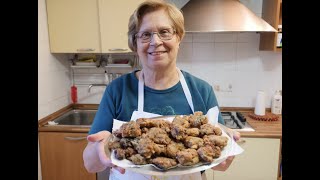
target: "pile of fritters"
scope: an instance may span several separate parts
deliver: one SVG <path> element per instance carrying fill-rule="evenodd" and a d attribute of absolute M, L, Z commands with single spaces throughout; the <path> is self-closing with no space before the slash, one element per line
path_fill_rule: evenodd
<path fill-rule="evenodd" d="M 153 164 L 162 169 L 168 169 L 179 164 L 186 166 L 196 164 L 200 162 L 210 163 L 221 155 L 221 151 L 227 144 L 228 138 L 220 135 L 222 134 L 221 129 L 210 124 L 208 124 L 208 119 L 200 110 L 191 115 L 176 116 L 171 124 L 168 120 L 157 119 L 141 118 L 136 121 L 132 121 L 125 123 L 117 130 L 112 133 L 117 138 L 113 141 L 108 143 L 109 150 L 113 149 L 115 153 L 115 157 L 120 160 L 125 158 L 131 161 L 136 165 Z"/>

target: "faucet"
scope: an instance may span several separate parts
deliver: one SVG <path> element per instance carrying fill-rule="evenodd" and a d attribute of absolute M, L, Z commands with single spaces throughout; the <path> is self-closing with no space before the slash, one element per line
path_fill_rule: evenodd
<path fill-rule="evenodd" d="M 90 93 L 90 89 L 94 86 L 107 86 L 107 84 L 90 84 L 88 87 L 88 93 Z"/>

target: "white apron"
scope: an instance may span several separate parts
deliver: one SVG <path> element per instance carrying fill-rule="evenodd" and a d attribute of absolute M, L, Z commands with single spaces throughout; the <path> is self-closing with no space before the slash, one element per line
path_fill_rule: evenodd
<path fill-rule="evenodd" d="M 121 180 L 125 179 L 140 180 L 197 180 L 201 179 L 201 173 L 199 172 L 190 174 L 175 176 L 154 176 L 136 173 L 129 170 L 126 170 L 125 174 L 120 174 L 117 170 L 113 170 L 111 167 L 109 179 L 112 180 Z M 143 111 L 144 103 L 144 79 L 143 70 L 142 70 L 139 77 L 138 94 L 138 111 L 134 111 L 132 115 L 131 120 L 135 120 L 139 118 L 148 118 L 160 116 L 162 115 L 145 112 Z M 181 71 L 177 68 L 177 70 L 179 74 L 180 81 L 185 95 L 189 105 L 192 110 L 193 114 L 194 112 L 194 108 L 191 94 L 187 85 L 184 77 Z"/>

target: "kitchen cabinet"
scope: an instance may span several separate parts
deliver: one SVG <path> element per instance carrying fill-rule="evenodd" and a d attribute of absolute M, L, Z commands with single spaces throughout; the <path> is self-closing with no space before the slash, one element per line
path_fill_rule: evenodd
<path fill-rule="evenodd" d="M 262 18 L 272 26 L 277 30 L 279 25 L 282 25 L 282 0 L 265 0 L 263 1 L 262 12 Z M 279 48 L 275 45 L 277 44 L 278 32 L 261 32 L 260 37 L 260 45 L 259 49 L 261 50 L 274 51 L 281 52 L 283 48 Z"/>
<path fill-rule="evenodd" d="M 97 9 L 98 5 L 98 0 L 46 0 L 48 28 L 50 48 L 51 53 L 96 53 L 101 51 L 100 42 L 99 22 L 99 18 Z"/>
<path fill-rule="evenodd" d="M 127 34 L 129 18 L 135 9 L 142 0 L 62 0 L 47 0 L 48 32 L 49 30 L 50 47 L 51 53 L 122 53 L 131 52 L 128 46 Z"/>
<path fill-rule="evenodd" d="M 129 19 L 131 15 L 139 4 L 145 0 L 100 0 L 99 1 L 99 15 L 100 21 L 101 43 L 101 48 L 103 53 L 116 53 L 131 52 L 128 46 L 128 35 L 127 37 Z"/>
<path fill-rule="evenodd" d="M 232 179 L 243 180 L 277 180 L 279 176 L 279 171 L 280 163 L 279 165 L 281 148 L 281 143 L 280 139 L 276 138 L 241 138 L 242 143 L 238 144 L 245 150 L 242 154 L 236 156 L 229 168 L 224 172 L 218 171 L 214 171 L 213 174 L 214 180 L 228 180 Z M 207 178 L 210 174 L 208 172 Z M 211 177 L 207 180 L 212 179 Z"/>
<path fill-rule="evenodd" d="M 86 137 L 88 133 L 76 133 L 54 132 L 39 132 L 40 153 L 42 176 L 42 180 L 96 180 L 96 173 L 88 173 L 84 166 L 83 158 L 82 155 L 87 143 Z"/>

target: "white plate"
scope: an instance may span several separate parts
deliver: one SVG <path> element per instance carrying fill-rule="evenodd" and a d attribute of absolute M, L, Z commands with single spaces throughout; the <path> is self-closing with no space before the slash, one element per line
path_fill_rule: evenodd
<path fill-rule="evenodd" d="M 178 167 L 164 171 L 158 170 L 157 168 L 153 167 L 155 165 L 151 164 L 141 165 L 136 165 L 127 159 L 119 160 L 115 157 L 113 149 L 110 156 L 112 163 L 120 167 L 139 173 L 149 175 L 169 176 L 178 175 L 188 174 L 201 171 L 212 168 L 213 167 L 224 161 L 229 155 L 232 151 L 234 144 L 234 140 L 230 138 L 224 130 L 224 128 L 221 128 L 222 132 L 222 136 L 224 136 L 228 138 L 228 142 L 221 152 L 221 154 L 219 158 L 214 159 L 214 161 L 210 164 L 204 164 L 199 166 L 193 167 Z M 154 119 L 165 119 L 171 121 L 173 120 L 174 116 L 159 116 L 161 117 L 153 118 Z M 126 123 L 122 121 L 118 122 L 115 123 Z"/>

